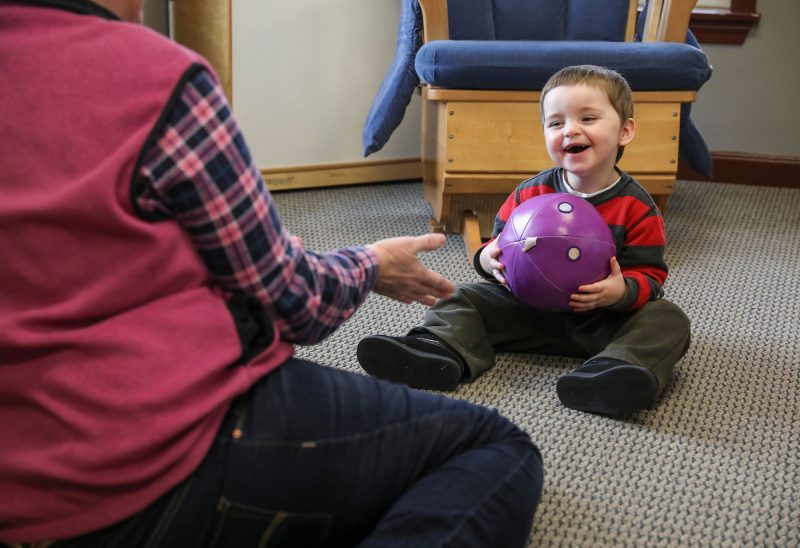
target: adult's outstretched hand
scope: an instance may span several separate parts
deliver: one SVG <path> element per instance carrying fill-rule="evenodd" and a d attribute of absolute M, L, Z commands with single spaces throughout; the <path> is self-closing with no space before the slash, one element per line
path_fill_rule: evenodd
<path fill-rule="evenodd" d="M 379 241 L 368 246 L 376 253 L 379 265 L 378 278 L 372 291 L 404 303 L 418 302 L 428 306 L 434 305 L 437 299 L 448 297 L 454 290 L 453 284 L 444 276 L 425 267 L 416 255 L 421 252 L 433 251 L 443 246 L 445 242 L 445 235 L 432 233 L 421 236 L 396 237 Z"/>

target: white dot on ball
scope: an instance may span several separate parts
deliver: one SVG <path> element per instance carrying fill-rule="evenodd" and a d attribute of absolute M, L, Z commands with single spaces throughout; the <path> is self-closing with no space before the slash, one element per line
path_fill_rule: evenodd
<path fill-rule="evenodd" d="M 576 247 L 569 248 L 568 255 L 568 256 L 570 260 L 574 261 L 580 258 L 581 253 L 580 249 Z"/>
<path fill-rule="evenodd" d="M 573 211 L 574 207 L 573 205 L 567 202 L 563 202 L 558 205 L 558 207 L 559 211 L 563 213 L 569 213 Z"/>

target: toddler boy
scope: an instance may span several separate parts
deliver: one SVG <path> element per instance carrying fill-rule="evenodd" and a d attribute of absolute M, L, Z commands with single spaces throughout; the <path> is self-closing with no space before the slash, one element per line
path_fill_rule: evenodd
<path fill-rule="evenodd" d="M 492 240 L 480 248 L 472 261 L 478 273 L 489 281 L 461 285 L 453 295 L 427 310 L 422 327 L 414 328 L 406 337 L 372 336 L 360 340 L 357 353 L 360 364 L 370 374 L 414 387 L 437 390 L 454 390 L 461 382 L 474 380 L 494 365 L 496 351 L 554 354 L 587 359 L 581 367 L 557 380 L 556 392 L 563 405 L 577 410 L 614 416 L 650 407 L 666 384 L 676 364 L 687 351 L 690 339 L 690 321 L 678 306 L 662 298 L 668 268 L 664 260 L 665 232 L 663 220 L 651 197 L 638 182 L 616 166 L 635 131 L 631 90 L 622 76 L 614 71 L 589 64 L 564 68 L 549 79 L 541 94 L 541 114 L 548 153 L 557 166 L 520 183 L 497 213 Z M 609 277 L 596 283 L 581 286 L 570 298 L 570 312 L 540 310 L 525 305 L 508 291 L 496 239 L 515 207 L 534 196 L 561 191 L 582 197 L 595 206 L 612 231 L 618 254 L 611 260 Z"/>

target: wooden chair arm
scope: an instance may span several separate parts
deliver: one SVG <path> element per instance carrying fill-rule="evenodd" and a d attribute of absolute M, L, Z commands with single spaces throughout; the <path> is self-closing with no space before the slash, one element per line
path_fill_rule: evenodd
<path fill-rule="evenodd" d="M 638 0 L 629 0 L 629 5 L 626 29 L 625 40 L 627 42 L 633 42 L 635 37 L 636 23 L 638 12 Z"/>
<path fill-rule="evenodd" d="M 424 42 L 429 42 L 435 40 L 445 40 L 449 39 L 448 11 L 447 6 L 447 0 L 418 0 L 423 14 L 423 20 Z"/>
<path fill-rule="evenodd" d="M 684 43 L 692 12 L 698 0 L 665 0 L 665 10 L 659 30 L 658 37 L 658 41 L 665 42 L 675 42 Z"/>
<path fill-rule="evenodd" d="M 641 14 L 645 17 L 642 36 L 642 42 L 676 42 L 683 43 L 685 40 L 691 14 L 697 0 L 649 0 L 646 13 Z"/>

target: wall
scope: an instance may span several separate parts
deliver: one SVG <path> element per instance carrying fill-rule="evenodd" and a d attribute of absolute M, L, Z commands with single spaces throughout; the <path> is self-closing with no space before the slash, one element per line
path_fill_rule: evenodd
<path fill-rule="evenodd" d="M 390 0 L 295 0 L 289 2 L 264 2 L 260 0 L 234 0 L 233 19 L 233 98 L 234 108 L 259 166 L 264 168 L 359 161 L 363 160 L 361 137 L 363 124 L 376 93 L 393 56 L 401 2 Z M 368 158 L 372 160 L 420 156 L 419 134 L 420 121 L 419 100 L 415 96 L 404 121 L 384 150 Z"/>
<path fill-rule="evenodd" d="M 796 135 L 800 117 L 797 105 L 798 91 L 800 87 L 800 62 L 797 57 L 800 50 L 800 3 L 796 0 L 761 0 L 756 4 L 762 19 L 754 26 L 743 45 L 722 45 L 708 44 L 702 46 L 714 68 L 713 76 L 700 91 L 693 112 L 693 117 L 712 151 L 731 151 L 758 154 L 800 157 L 800 140 Z"/>
<path fill-rule="evenodd" d="M 258 166 L 264 170 L 309 165 L 349 163 L 364 161 L 361 139 L 363 124 L 385 73 L 393 58 L 401 3 L 393 0 L 293 0 L 289 2 L 264 2 L 260 0 L 232 0 L 233 68 L 233 102 L 234 110 Z M 420 100 L 416 95 L 409 105 L 405 119 L 383 150 L 370 156 L 368 161 L 420 157 Z M 145 23 L 165 33 L 168 25 L 164 17 L 166 0 L 145 0 Z"/>

